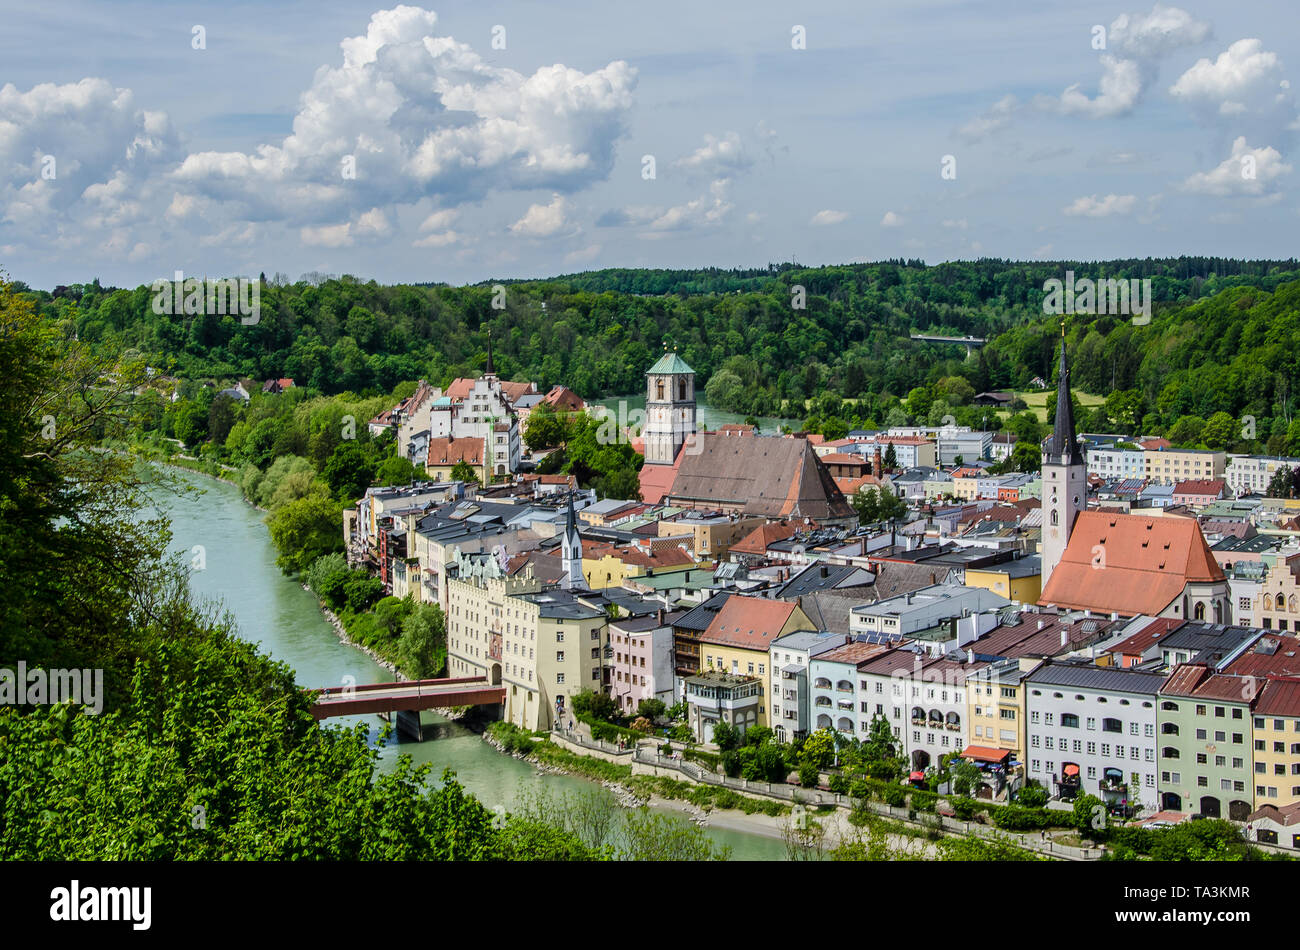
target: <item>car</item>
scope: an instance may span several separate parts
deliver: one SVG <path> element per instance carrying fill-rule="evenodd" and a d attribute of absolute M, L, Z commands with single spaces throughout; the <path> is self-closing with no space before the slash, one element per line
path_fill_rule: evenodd
<path fill-rule="evenodd" d="M 1142 827 L 1149 829 L 1156 829 L 1173 827 L 1173 823 L 1163 820 L 1154 820 L 1143 824 Z"/>

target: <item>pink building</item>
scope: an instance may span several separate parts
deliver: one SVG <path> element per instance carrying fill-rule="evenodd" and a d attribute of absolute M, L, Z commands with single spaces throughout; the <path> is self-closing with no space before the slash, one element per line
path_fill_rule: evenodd
<path fill-rule="evenodd" d="M 1207 506 L 1225 497 L 1225 480 L 1217 479 L 1200 479 L 1179 481 L 1175 485 L 1173 496 L 1173 504 L 1197 507 Z"/>
<path fill-rule="evenodd" d="M 634 711 L 643 699 L 659 699 L 669 706 L 675 702 L 674 648 L 672 621 L 685 612 L 670 614 L 661 611 L 655 616 L 610 622 L 610 648 L 613 652 L 611 663 L 610 692 L 621 710 Z"/>

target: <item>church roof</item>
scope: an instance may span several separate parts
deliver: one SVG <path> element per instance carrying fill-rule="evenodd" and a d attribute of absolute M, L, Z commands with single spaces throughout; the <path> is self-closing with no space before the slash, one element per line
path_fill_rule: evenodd
<path fill-rule="evenodd" d="M 732 438 L 716 433 L 700 433 L 692 450 L 683 454 L 671 489 L 665 498 L 676 503 L 702 502 L 714 505 L 740 504 L 745 513 L 775 518 L 800 517 L 822 520 L 854 517 L 854 512 L 807 440 L 769 437 Z"/>
<path fill-rule="evenodd" d="M 1099 511 L 1079 512 L 1060 563 L 1053 570 L 1038 602 L 1071 609 L 1090 609 L 1106 613 L 1116 611 L 1123 615 L 1158 615 L 1180 594 L 1188 583 L 1224 582 L 1224 574 L 1212 555 L 1197 522 L 1192 519 L 1135 516 Z"/>
<path fill-rule="evenodd" d="M 689 374 L 694 375 L 693 369 L 675 352 L 665 352 L 655 364 L 647 371 L 647 375 L 654 374 Z"/>

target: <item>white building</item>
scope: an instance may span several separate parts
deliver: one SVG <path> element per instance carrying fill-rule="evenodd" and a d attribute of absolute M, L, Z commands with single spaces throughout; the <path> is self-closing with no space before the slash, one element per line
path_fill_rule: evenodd
<path fill-rule="evenodd" d="M 1087 472 L 1107 478 L 1127 479 L 1131 478 L 1140 479 L 1144 477 L 1144 452 L 1139 448 L 1127 449 L 1116 448 L 1114 444 L 1089 447 L 1086 452 Z"/>
<path fill-rule="evenodd" d="M 952 659 L 927 657 L 907 647 L 898 647 L 868 660 L 857 667 L 858 704 L 870 709 L 859 717 L 868 722 L 878 709 L 887 719 L 912 769 L 921 770 L 937 765 L 940 756 L 962 751 L 968 743 L 968 725 L 966 721 L 966 677 L 987 665 L 983 662 L 961 663 Z"/>
<path fill-rule="evenodd" d="M 1048 660 L 1024 679 L 1026 694 L 1028 777 L 1038 779 L 1051 794 L 1065 794 L 1068 798 L 1081 791 L 1117 802 L 1130 787 L 1129 800 L 1138 797 L 1148 806 L 1157 802 L 1157 693 L 1167 678 L 1162 674 L 1081 663 L 1061 663 Z"/>
<path fill-rule="evenodd" d="M 959 456 L 964 463 L 990 458 L 993 436 L 992 432 L 974 431 L 966 427 L 946 427 L 940 431 L 937 443 L 939 462 L 940 466 L 957 464 L 956 460 Z"/>
<path fill-rule="evenodd" d="M 812 658 L 844 644 L 846 637 L 837 633 L 818 631 L 797 631 L 773 640 L 769 648 L 769 667 L 771 675 L 771 712 L 769 720 L 779 742 L 787 742 L 813 731 L 811 715 L 812 698 L 810 689 L 809 666 Z"/>
<path fill-rule="evenodd" d="M 1300 467 L 1300 458 L 1241 455 L 1229 456 L 1229 461 L 1225 469 L 1224 478 L 1235 497 L 1247 494 L 1263 494 L 1275 473 L 1283 467 L 1295 468 Z"/>
<path fill-rule="evenodd" d="M 942 622 L 997 608 L 1008 607 L 1012 601 L 986 589 L 952 584 L 936 584 L 871 604 L 865 604 L 853 608 L 850 614 L 850 630 L 851 634 L 880 633 L 892 636 L 904 636 L 930 628 Z"/>

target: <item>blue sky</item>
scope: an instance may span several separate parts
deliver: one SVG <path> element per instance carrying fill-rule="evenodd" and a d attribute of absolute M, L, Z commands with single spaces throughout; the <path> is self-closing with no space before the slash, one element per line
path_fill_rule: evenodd
<path fill-rule="evenodd" d="M 981 257 L 1086 259 L 1187 254 L 1285 258 L 1295 255 L 1297 105 L 1290 72 L 1300 54 L 1292 13 L 1274 3 L 1197 2 L 1179 6 L 1078 2 L 738 3 L 566 3 L 457 2 L 425 8 L 331 3 L 51 3 L 0 10 L 0 269 L 38 287 L 91 279 L 131 286 L 174 274 L 349 273 L 386 282 L 544 276 L 602 267 L 752 266 L 793 259 L 812 264 L 908 257 L 935 261 Z"/>

